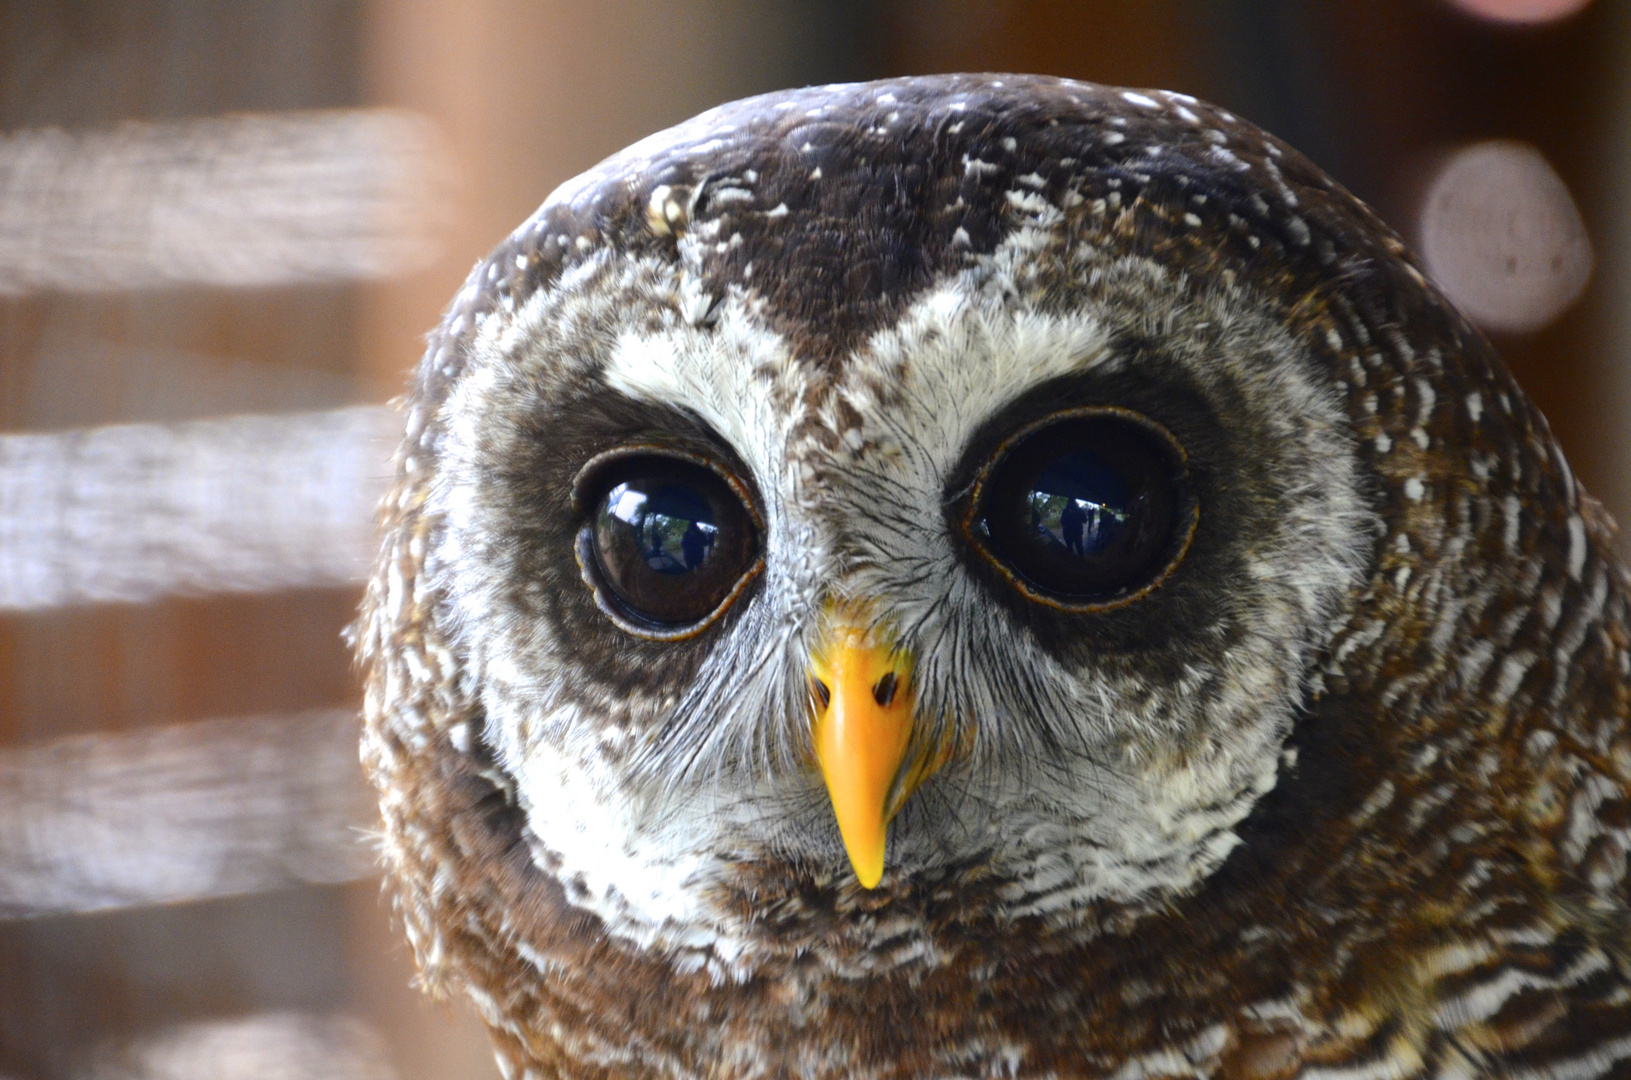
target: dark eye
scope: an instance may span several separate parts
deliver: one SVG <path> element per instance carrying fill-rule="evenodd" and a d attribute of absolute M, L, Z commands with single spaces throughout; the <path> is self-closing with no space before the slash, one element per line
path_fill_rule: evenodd
<path fill-rule="evenodd" d="M 589 519 L 579 537 L 579 555 L 603 608 L 635 632 L 657 637 L 683 637 L 700 629 L 725 609 L 759 567 L 757 528 L 740 486 L 706 463 L 660 453 L 616 457 L 593 478 Z"/>
<path fill-rule="evenodd" d="M 1023 429 L 1000 447 L 978 479 L 967 530 L 975 547 L 1029 597 L 1057 606 L 1077 608 L 1099 606 L 1129 599 L 1152 587 L 1181 559 L 1193 530 L 1196 509 L 1186 490 L 1183 452 L 1163 428 L 1122 410 L 1076 410 Z"/>

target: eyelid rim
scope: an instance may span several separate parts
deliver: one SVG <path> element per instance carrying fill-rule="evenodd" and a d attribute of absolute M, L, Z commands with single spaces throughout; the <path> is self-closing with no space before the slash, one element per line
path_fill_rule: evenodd
<path fill-rule="evenodd" d="M 1027 423 L 1003 439 L 983 463 L 973 479 L 959 528 L 966 543 L 1018 592 L 1033 603 L 1070 613 L 1097 613 L 1120 609 L 1138 601 L 1162 585 L 1183 561 L 1192 544 L 1200 519 L 1200 505 L 1189 484 L 1187 450 L 1166 427 L 1138 412 L 1118 406 L 1096 405 L 1059 410 Z M 1174 478 L 1182 495 L 1179 512 L 1188 517 L 1188 526 L 1160 572 L 1136 590 L 1098 600 L 1073 601 L 1039 590 L 991 549 L 976 527 L 981 519 L 986 486 L 990 478 L 1015 447 L 1042 430 L 1066 421 L 1111 416 L 1156 435 L 1173 452 L 1178 468 Z"/>
<path fill-rule="evenodd" d="M 571 491 L 571 506 L 575 517 L 590 513 L 589 496 L 600 488 L 600 478 L 620 461 L 657 457 L 701 467 L 719 477 L 738 499 L 754 529 L 755 558 L 716 607 L 695 623 L 666 624 L 640 617 L 613 594 L 602 579 L 593 551 L 593 522 L 585 521 L 577 530 L 573 551 L 583 580 L 601 613 L 622 631 L 644 640 L 668 642 L 688 640 L 701 634 L 720 619 L 763 572 L 766 566 L 763 550 L 764 523 L 750 490 L 737 474 L 715 458 L 680 444 L 656 438 L 622 445 L 595 454 L 575 473 Z"/>
<path fill-rule="evenodd" d="M 662 457 L 702 467 L 718 476 L 736 495 L 749 514 L 755 527 L 762 530 L 764 525 L 752 491 L 731 468 L 713 456 L 698 451 L 684 444 L 650 437 L 642 441 L 620 445 L 592 455 L 574 475 L 570 495 L 573 514 L 589 513 L 588 496 L 597 487 L 601 473 L 620 461 L 641 457 Z"/>

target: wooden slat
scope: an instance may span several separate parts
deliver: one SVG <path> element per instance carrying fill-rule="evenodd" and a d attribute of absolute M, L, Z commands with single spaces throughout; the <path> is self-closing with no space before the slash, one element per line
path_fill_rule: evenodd
<path fill-rule="evenodd" d="M 335 110 L 309 113 L 249 114 L 164 123 L 131 122 L 110 129 L 76 132 L 48 129 L 12 133 L 0 139 L 0 295 L 19 295 L 46 290 L 75 292 L 141 288 L 177 284 L 234 287 L 381 278 L 413 271 L 435 257 L 446 212 L 449 167 L 439 139 L 427 120 L 402 110 Z"/>
<path fill-rule="evenodd" d="M 13 918 L 237 895 L 305 884 L 330 884 L 372 875 L 375 861 L 365 837 L 377 814 L 357 760 L 357 718 L 350 710 L 324 710 L 288 716 L 206 721 L 115 735 L 84 736 L 0 752 L 0 917 Z"/>
<path fill-rule="evenodd" d="M 373 511 L 385 485 L 400 418 L 386 407 L 357 407 L 323 412 L 229 418 L 164 425 L 124 425 L 54 434 L 0 436 L 0 609 L 26 610 L 95 602 L 140 602 L 167 594 L 260 591 L 353 583 L 364 579 L 373 547 Z"/>
<path fill-rule="evenodd" d="M 103 1047 L 93 1057 L 80 1080 L 391 1080 L 394 1076 L 382 1040 L 372 1028 L 353 1018 L 279 1011 L 229 1019 L 175 1025 L 120 1045 Z"/>

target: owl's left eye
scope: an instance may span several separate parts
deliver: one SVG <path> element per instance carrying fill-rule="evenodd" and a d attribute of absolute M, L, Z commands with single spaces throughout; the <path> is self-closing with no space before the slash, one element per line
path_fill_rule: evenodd
<path fill-rule="evenodd" d="M 1196 506 L 1187 484 L 1183 450 L 1164 428 L 1127 410 L 1103 407 L 1068 410 L 1022 428 L 1001 445 L 978 476 L 963 530 L 975 548 L 1026 597 L 1050 607 L 1084 611 L 1120 606 L 1152 590 L 1183 557 L 1196 524 Z"/>
<path fill-rule="evenodd" d="M 663 640 L 687 637 L 699 632 L 725 611 L 760 569 L 756 515 L 740 482 L 706 459 L 670 453 L 624 453 L 591 463 L 593 476 L 582 503 L 590 514 L 578 538 L 578 558 L 601 609 L 625 629 L 640 636 Z"/>

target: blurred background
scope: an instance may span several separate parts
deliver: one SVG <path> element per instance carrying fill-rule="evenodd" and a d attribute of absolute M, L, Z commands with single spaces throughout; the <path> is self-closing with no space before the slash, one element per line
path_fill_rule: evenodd
<path fill-rule="evenodd" d="M 1631 511 L 1631 2 L 1620 0 L 428 0 L 3 0 L 0 4 L 0 1080 L 88 1078 L 494 1078 L 484 1037 L 465 1009 L 420 998 L 365 842 L 373 813 L 355 761 L 357 679 L 339 633 L 357 607 L 396 419 L 384 403 L 402 391 L 426 333 L 472 263 L 566 178 L 635 139 L 724 100 L 793 85 L 953 70 L 1029 71 L 1191 92 L 1251 118 L 1304 150 L 1408 237 L 1439 282 L 1492 337 L 1552 422 L 1581 478 L 1623 522 Z"/>

